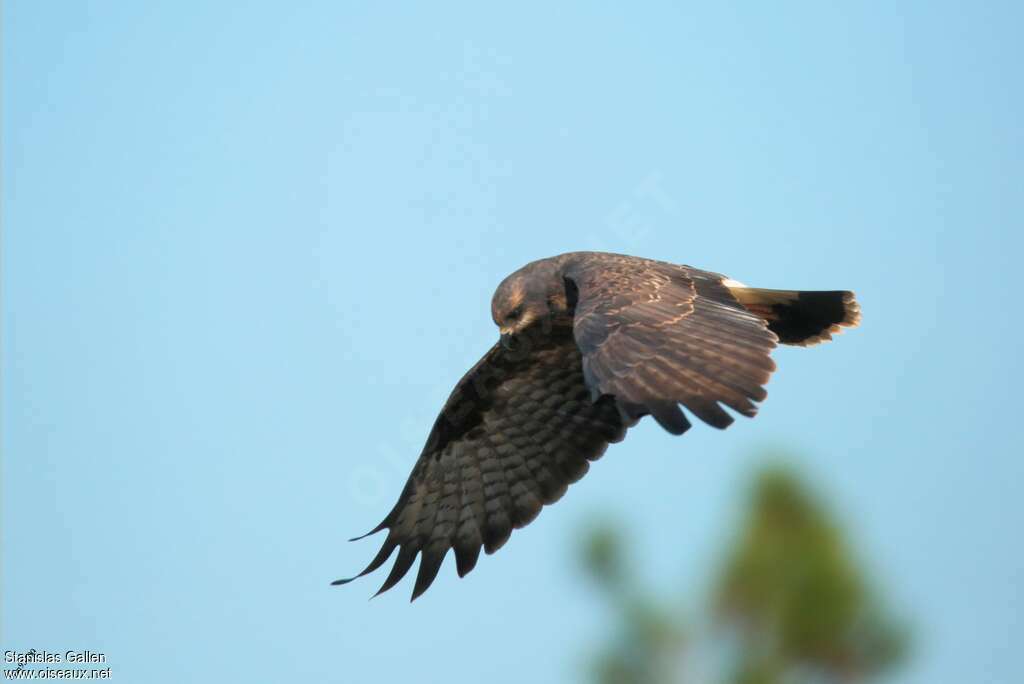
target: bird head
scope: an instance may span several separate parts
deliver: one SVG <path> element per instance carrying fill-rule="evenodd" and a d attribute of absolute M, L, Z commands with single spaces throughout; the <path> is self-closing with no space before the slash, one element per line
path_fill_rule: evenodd
<path fill-rule="evenodd" d="M 502 281 L 496 290 L 492 299 L 492 317 L 500 332 L 502 344 L 510 350 L 514 345 L 516 337 L 536 324 L 546 322 L 565 305 L 565 294 L 563 280 L 555 271 L 555 264 L 545 264 L 545 260 L 532 263 L 515 272 Z"/>

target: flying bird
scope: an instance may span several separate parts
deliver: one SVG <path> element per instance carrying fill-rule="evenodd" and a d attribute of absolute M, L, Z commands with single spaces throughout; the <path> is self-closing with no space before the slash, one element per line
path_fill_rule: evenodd
<path fill-rule="evenodd" d="M 558 501 L 610 444 L 618 442 L 646 414 L 673 435 L 681 434 L 691 427 L 687 412 L 715 428 L 725 428 L 735 420 L 722 406 L 751 418 L 767 395 L 764 387 L 776 366 L 769 355 L 777 343 L 807 347 L 831 339 L 831 335 L 859 323 L 861 312 L 852 292 L 754 289 L 720 274 L 639 257 L 593 252 L 574 252 L 532 262 L 503 279 L 492 297 L 491 312 L 501 337 L 459 381 L 433 425 L 423 449 L 393 509 L 364 537 L 387 529 L 382 548 L 360 574 L 332 584 L 344 584 L 380 568 L 397 549 L 397 557 L 378 594 L 392 588 L 421 556 L 412 596 L 413 601 L 432 584 L 448 551 L 453 549 L 459 577 L 473 570 L 482 547 L 489 555 L 506 543 L 513 529 L 528 525 L 546 505 Z"/>

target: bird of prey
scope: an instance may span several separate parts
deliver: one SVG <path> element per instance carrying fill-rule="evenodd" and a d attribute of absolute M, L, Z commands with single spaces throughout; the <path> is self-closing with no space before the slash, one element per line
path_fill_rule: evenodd
<path fill-rule="evenodd" d="M 715 428 L 726 428 L 734 419 L 722 406 L 751 418 L 767 395 L 764 386 L 775 366 L 769 355 L 777 343 L 807 347 L 831 339 L 831 335 L 859 322 L 861 312 L 852 292 L 753 289 L 720 274 L 644 258 L 598 252 L 574 252 L 532 262 L 503 279 L 494 294 L 490 308 L 501 337 L 460 380 L 441 411 L 394 507 L 367 535 L 388 530 L 381 549 L 364 570 L 354 577 L 334 582 L 341 585 L 380 568 L 397 548 L 397 557 L 378 594 L 391 588 L 408 572 L 418 554 L 421 558 L 411 599 L 419 597 L 434 580 L 449 549 L 453 549 L 460 578 L 473 569 L 482 547 L 489 555 L 506 543 L 513 529 L 525 526 L 587 472 L 589 465 L 647 414 L 671 434 L 683 434 L 691 425 L 685 410 Z"/>

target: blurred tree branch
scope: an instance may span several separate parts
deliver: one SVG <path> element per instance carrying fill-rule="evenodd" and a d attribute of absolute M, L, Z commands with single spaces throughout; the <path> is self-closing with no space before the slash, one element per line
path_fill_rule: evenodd
<path fill-rule="evenodd" d="M 856 682 L 869 680 L 897 666 L 907 655 L 908 631 L 891 617 L 870 588 L 843 535 L 828 512 L 791 468 L 767 465 L 757 472 L 746 502 L 743 524 L 726 552 L 707 603 L 710 608 L 709 628 L 694 641 L 688 641 L 684 617 L 654 593 L 644 590 L 626 566 L 621 534 L 611 525 L 598 525 L 585 537 L 581 552 L 584 567 L 617 616 L 618 634 L 596 659 L 594 675 L 601 684 L 685 682 L 684 662 L 697 648 L 728 655 L 718 679 L 739 684 L 773 684 L 787 682 Z"/>
<path fill-rule="evenodd" d="M 620 617 L 619 633 L 614 644 L 596 659 L 594 670 L 595 679 L 603 684 L 637 684 L 676 681 L 686 643 L 682 619 L 672 611 L 636 591 L 637 582 L 626 566 L 620 535 L 609 523 L 594 527 L 585 539 L 582 551 L 584 565 L 613 609 Z"/>

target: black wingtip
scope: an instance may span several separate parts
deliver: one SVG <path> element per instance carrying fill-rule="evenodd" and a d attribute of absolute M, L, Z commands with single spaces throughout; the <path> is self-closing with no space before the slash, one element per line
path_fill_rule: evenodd
<path fill-rule="evenodd" d="M 383 530 L 387 526 L 383 523 L 366 533 L 362 535 L 348 539 L 350 540 L 347 541 L 352 542 L 357 541 L 373 535 Z"/>
<path fill-rule="evenodd" d="M 422 585 L 418 579 L 415 587 L 414 588 L 410 598 L 410 603 L 414 602 L 418 598 L 424 594 L 429 587 L 433 580 L 432 580 L 423 584 Z"/>
<path fill-rule="evenodd" d="M 347 584 L 348 583 L 366 575 L 380 567 L 390 556 L 397 545 L 388 537 L 372 561 L 359 573 L 351 578 L 341 579 L 332 582 L 332 586 Z"/>
<path fill-rule="evenodd" d="M 397 557 L 389 575 L 375 596 L 387 591 L 393 587 L 405 576 L 412 564 L 419 550 L 416 546 L 402 546 Z"/>
<path fill-rule="evenodd" d="M 389 527 L 392 521 L 392 518 L 394 511 L 387 516 L 372 529 L 365 534 L 349 539 L 350 542 L 354 542 L 375 534 Z"/>

